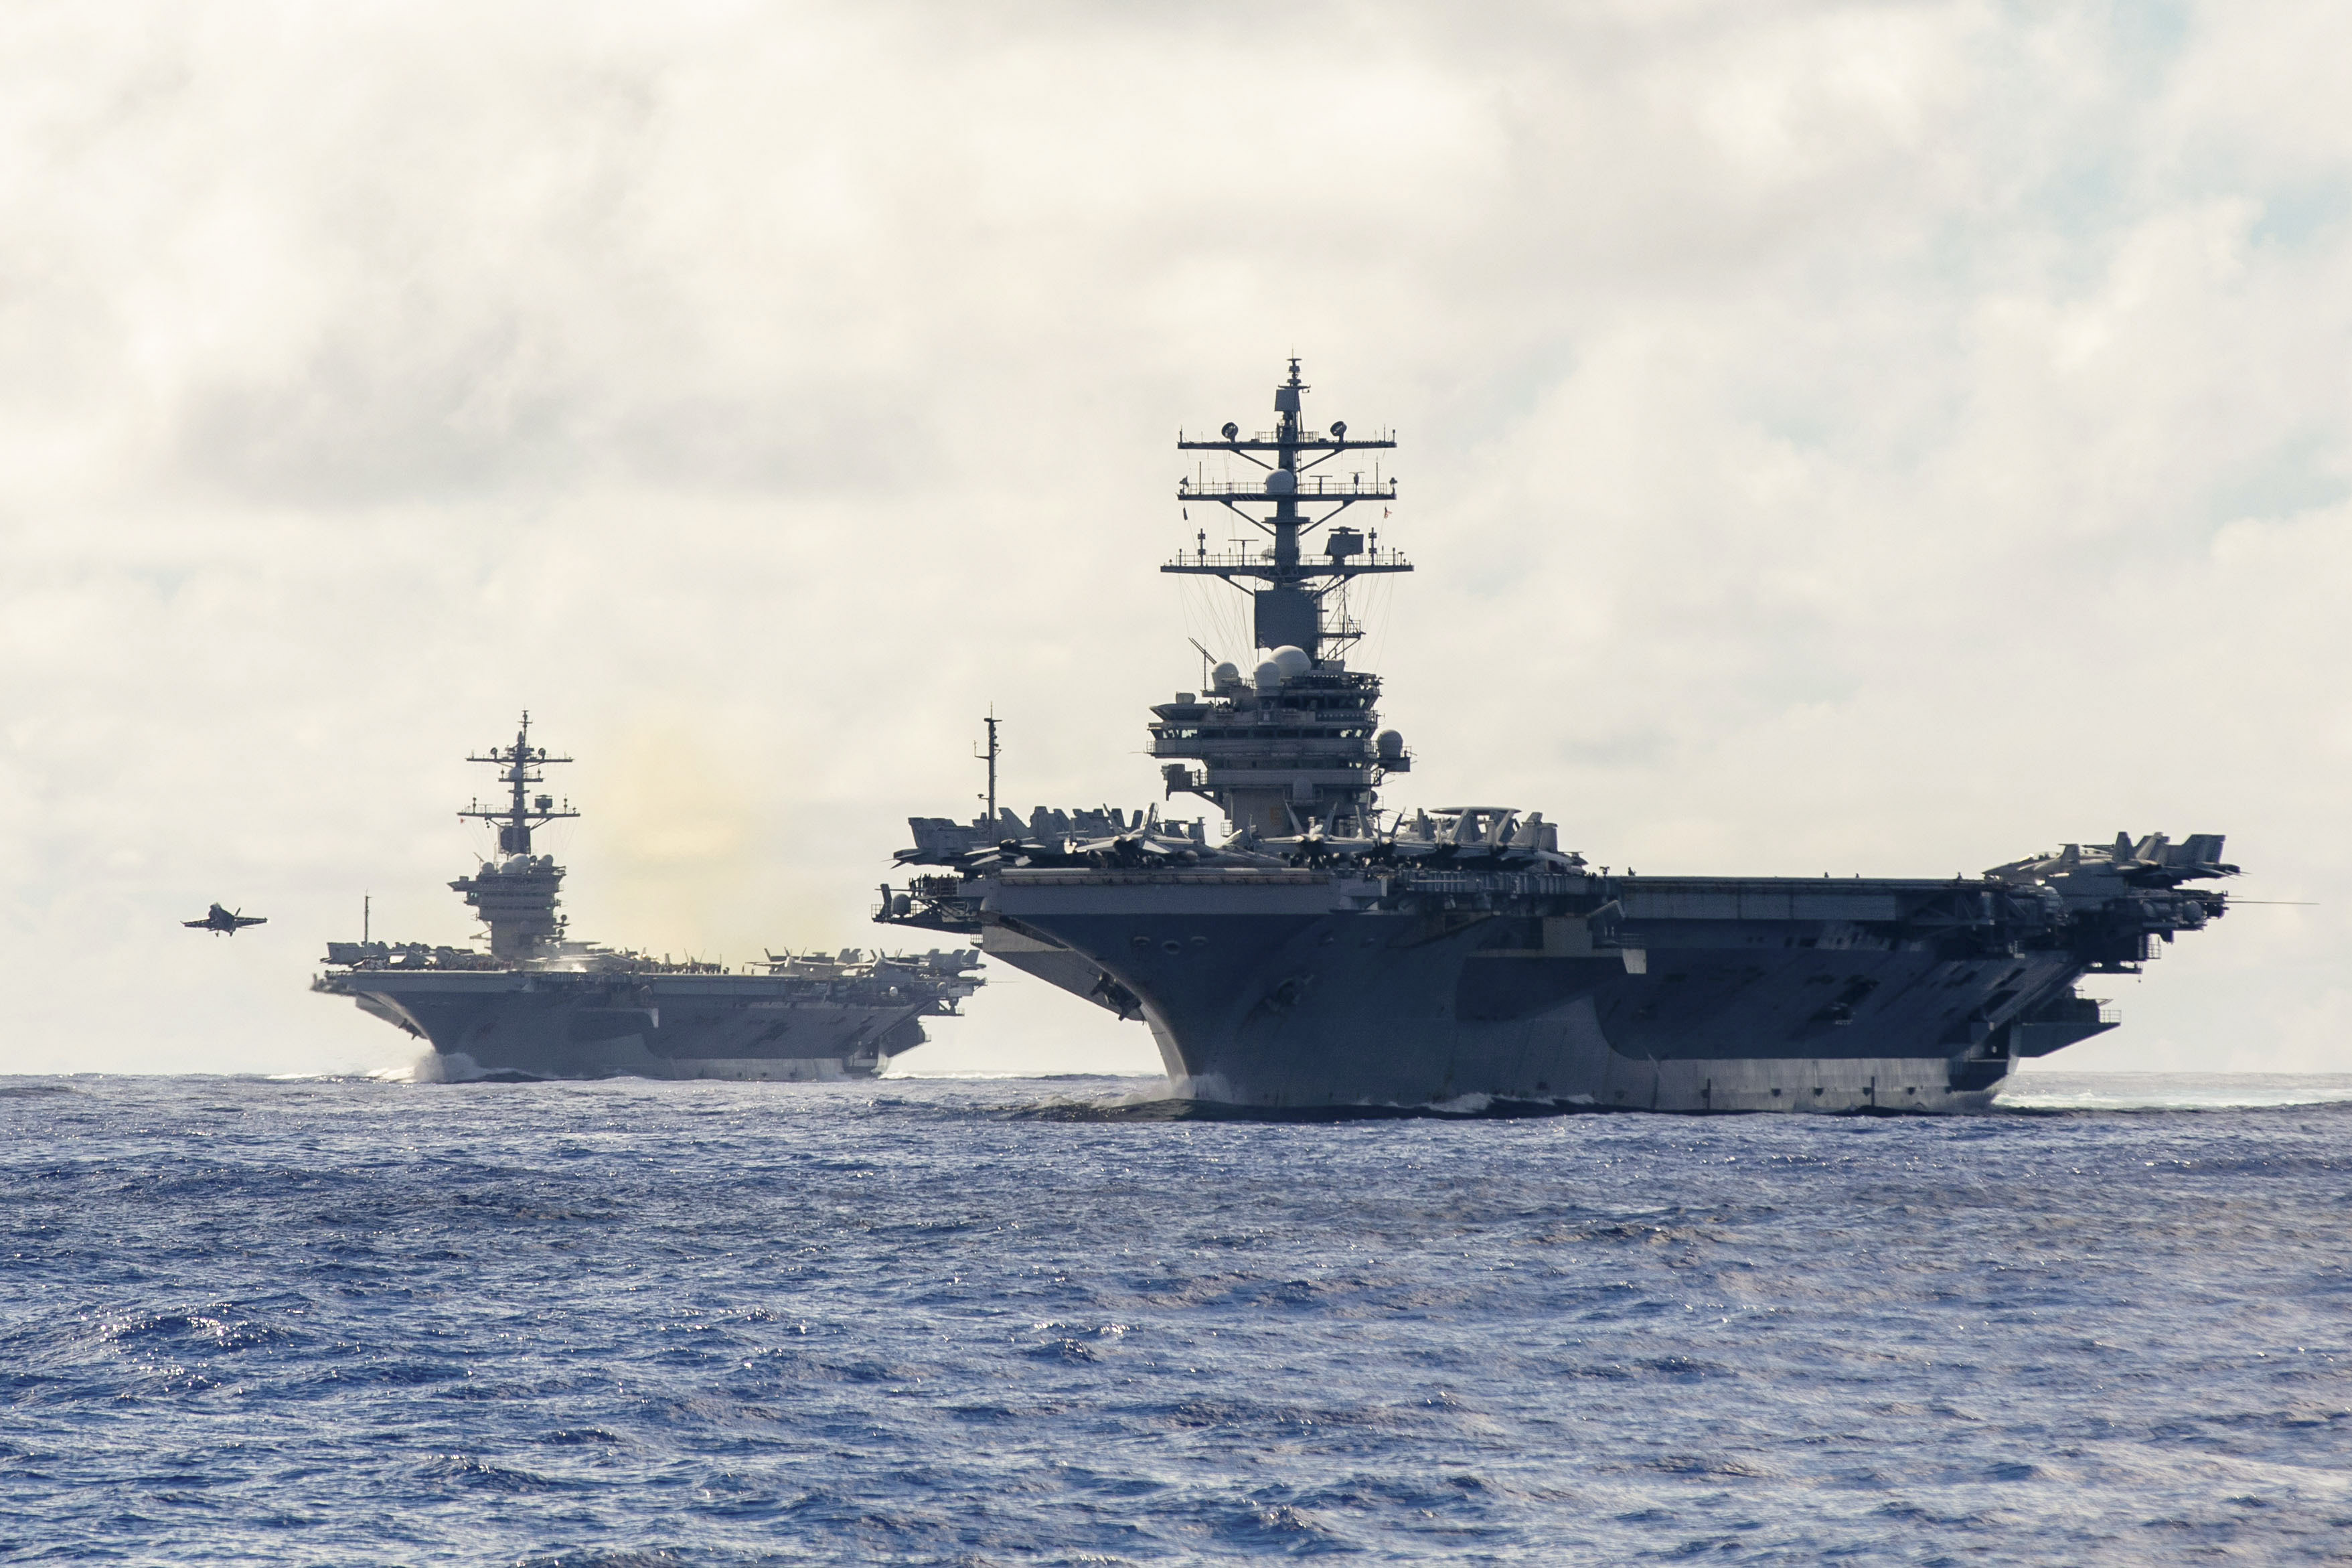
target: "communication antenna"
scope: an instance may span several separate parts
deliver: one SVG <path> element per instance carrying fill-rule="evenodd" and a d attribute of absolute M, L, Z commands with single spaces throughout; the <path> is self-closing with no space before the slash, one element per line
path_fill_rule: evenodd
<path fill-rule="evenodd" d="M 1202 689 L 1204 692 L 1209 689 L 1211 668 L 1214 661 L 1213 657 L 1206 647 L 1196 638 L 1186 638 L 1200 653 L 1203 660 L 1203 673 L 1202 682 Z"/>
<path fill-rule="evenodd" d="M 545 764 L 572 763 L 572 758 L 551 755 L 542 747 L 532 747 L 528 741 L 529 714 L 523 711 L 514 744 L 509 747 L 490 747 L 486 754 L 467 756 L 467 761 L 494 763 L 505 769 L 498 774 L 499 781 L 510 786 L 510 801 L 505 805 L 485 805 L 478 799 L 457 814 L 460 818 L 478 818 L 498 826 L 499 850 L 503 854 L 530 854 L 532 830 L 556 820 L 577 817 L 580 814 L 568 806 L 568 799 L 560 807 L 553 796 L 543 794 L 533 795 L 529 787 L 543 781 L 538 769 Z"/>
<path fill-rule="evenodd" d="M 992 704 L 988 714 L 983 721 L 987 732 L 985 751 L 974 751 L 975 759 L 984 758 L 986 764 L 987 788 L 984 796 L 988 822 L 992 832 L 997 819 L 997 781 L 1000 749 L 998 735 L 999 719 L 994 715 Z"/>
<path fill-rule="evenodd" d="M 1275 390 L 1276 429 L 1246 435 L 1231 420 L 1211 439 L 1179 438 L 1179 450 L 1216 450 L 1254 466 L 1257 472 L 1246 479 L 1210 481 L 1199 476 L 1180 479 L 1176 499 L 1220 504 L 1265 538 L 1237 540 L 1235 552 L 1211 562 L 1199 542 L 1191 559 L 1180 553 L 1161 572 L 1216 577 L 1252 596 L 1254 646 L 1269 650 L 1293 645 L 1307 654 L 1313 667 L 1353 646 L 1364 634 L 1346 612 L 1344 590 L 1359 575 L 1408 572 L 1412 568 L 1396 552 L 1380 555 L 1366 531 L 1337 523 L 1341 513 L 1356 504 L 1381 502 L 1384 515 L 1397 497 L 1396 481 L 1384 477 L 1378 455 L 1397 446 L 1390 431 L 1352 437 L 1344 420 L 1319 432 L 1302 422 L 1302 396 L 1309 390 L 1293 356 L 1286 380 Z M 1375 454 L 1371 475 L 1315 472 L 1328 462 L 1369 450 Z M 1320 533 L 1321 559 L 1307 553 L 1307 545 Z"/>
<path fill-rule="evenodd" d="M 372 893 L 363 893 L 362 936 L 363 943 L 371 939 L 372 924 Z"/>

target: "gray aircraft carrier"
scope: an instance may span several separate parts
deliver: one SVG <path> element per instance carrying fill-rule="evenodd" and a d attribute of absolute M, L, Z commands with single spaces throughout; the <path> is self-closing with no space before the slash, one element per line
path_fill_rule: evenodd
<path fill-rule="evenodd" d="M 673 962 L 568 940 L 557 902 L 565 869 L 532 849 L 533 830 L 579 813 L 533 790 L 545 765 L 571 761 L 530 744 L 527 712 L 512 744 L 467 760 L 499 764 L 509 799 L 458 813 L 496 826 L 497 854 L 452 884 L 488 927 L 488 952 L 415 943 L 331 942 L 314 991 L 352 997 L 360 1008 L 431 1043 L 442 1077 L 590 1078 L 617 1076 L 792 1080 L 872 1077 L 926 1038 L 920 1018 L 947 1014 L 982 984 L 975 952 L 782 954 L 741 972 L 701 962 Z"/>
<path fill-rule="evenodd" d="M 883 890 L 879 920 L 980 935 L 983 952 L 1150 1028 L 1177 1096 L 1250 1107 L 1572 1105 L 1678 1111 L 1953 1111 L 1987 1106 L 2013 1066 L 2116 1026 L 2105 1005 L 2075 994 L 2082 975 L 2135 973 L 2158 946 L 2224 913 L 2225 894 L 2192 884 L 2232 874 L 2219 835 L 2075 844 L 1957 879 L 1638 877 L 1588 864 L 1539 813 L 1488 805 L 1388 812 L 1376 793 L 1412 756 L 1376 714 L 1380 678 L 1345 661 L 1360 634 L 1346 590 L 1360 578 L 1411 566 L 1340 517 L 1355 505 L 1394 499 L 1395 480 L 1335 465 L 1395 443 L 1305 425 L 1297 361 L 1275 395 L 1275 427 L 1177 443 L 1239 461 L 1250 478 L 1182 481 L 1181 501 L 1230 508 L 1264 542 L 1213 553 L 1205 533 L 1161 571 L 1218 578 L 1252 595 L 1255 665 L 1218 664 L 1204 686 L 1154 707 L 1149 731 L 1167 794 L 1205 797 L 1223 814 L 1224 834 L 1145 812 L 1035 810 L 1025 821 L 993 803 L 978 821 L 918 817 L 902 864 L 939 868 Z"/>

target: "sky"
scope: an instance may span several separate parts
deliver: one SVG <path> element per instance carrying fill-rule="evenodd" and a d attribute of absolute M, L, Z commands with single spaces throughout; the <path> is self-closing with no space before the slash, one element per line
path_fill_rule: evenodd
<path fill-rule="evenodd" d="M 2126 1026 L 2051 1060 L 2069 1069 L 2352 1070 L 2352 836 L 2341 823 L 2352 747 L 2352 10 L 2299 3 L 1234 5 L 24 4 L 0 14 L 0 1072 L 398 1072 L 414 1043 L 308 985 L 328 939 L 376 936 L 457 943 L 474 931 L 449 889 L 486 841 L 453 815 L 489 777 L 463 760 L 531 715 L 583 818 L 551 832 L 575 936 L 723 960 L 898 942 L 867 919 L 909 815 L 969 815 L 982 714 L 1003 718 L 1008 803 L 1139 807 L 1159 796 L 1144 710 L 1200 679 L 1192 637 L 1232 658 L 1231 606 L 1153 568 L 1201 526 L 1175 500 L 1177 429 L 1265 421 L 1286 355 L 1303 358 L 1309 421 L 1394 429 L 1401 495 L 1382 535 L 1419 566 L 1380 594 L 1363 653 L 1417 759 L 1385 803 L 1539 808 L 1592 861 L 1664 874 L 1950 875 L 2122 831 L 2228 834 L 2242 906 L 2134 978 L 2103 982 Z M 907 1067 L 922 1072 L 1150 1071 L 1142 1029 L 1003 970 Z M 231 940 L 181 930 L 215 898 L 270 920 Z"/>

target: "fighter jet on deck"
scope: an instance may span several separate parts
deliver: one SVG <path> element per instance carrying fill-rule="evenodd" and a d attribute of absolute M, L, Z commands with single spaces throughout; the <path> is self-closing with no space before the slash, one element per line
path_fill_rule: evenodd
<path fill-rule="evenodd" d="M 206 930 L 215 934 L 233 934 L 241 928 L 267 923 L 267 917 L 244 917 L 239 912 L 227 910 L 215 901 L 203 919 L 182 922 L 186 928 Z"/>

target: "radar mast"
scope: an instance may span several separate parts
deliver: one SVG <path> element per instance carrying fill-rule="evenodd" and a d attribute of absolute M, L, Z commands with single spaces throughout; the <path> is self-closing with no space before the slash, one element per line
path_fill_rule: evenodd
<path fill-rule="evenodd" d="M 1377 534 L 1334 522 L 1355 503 L 1396 500 L 1396 480 L 1381 478 L 1376 462 L 1372 475 L 1314 472 L 1346 452 L 1392 449 L 1397 444 L 1387 430 L 1351 439 L 1342 420 L 1319 432 L 1303 425 L 1300 361 L 1292 356 L 1287 379 L 1275 389 L 1276 427 L 1244 436 L 1236 423 L 1227 422 L 1216 439 L 1192 439 L 1179 431 L 1179 450 L 1224 452 L 1265 469 L 1263 475 L 1244 480 L 1179 479 L 1178 500 L 1218 503 L 1271 539 L 1265 549 L 1212 552 L 1203 529 L 1191 555 L 1181 554 L 1161 567 L 1162 573 L 1213 576 L 1253 595 L 1255 645 L 1265 650 L 1297 647 L 1318 666 L 1363 635 L 1344 612 L 1326 614 L 1326 600 L 1360 575 L 1412 571 L 1402 552 L 1377 549 Z M 1305 555 L 1304 542 L 1328 526 L 1320 562 Z"/>
<path fill-rule="evenodd" d="M 1351 438 L 1343 421 L 1318 432 L 1302 423 L 1305 385 L 1295 356 L 1275 393 L 1276 427 L 1246 436 L 1229 421 L 1215 440 L 1179 437 L 1179 450 L 1224 452 L 1265 470 L 1256 479 L 1209 480 L 1202 473 L 1179 482 L 1180 501 L 1218 503 L 1268 537 L 1266 547 L 1212 552 L 1203 529 L 1192 553 L 1162 564 L 1163 573 L 1215 577 L 1253 596 L 1255 644 L 1268 654 L 1253 670 L 1224 662 L 1207 672 L 1206 690 L 1181 693 L 1152 710 L 1151 746 L 1169 794 L 1192 793 L 1216 803 L 1236 831 L 1261 838 L 1364 837 L 1375 832 L 1377 789 L 1386 776 L 1412 766 L 1400 735 L 1378 730 L 1379 676 L 1349 669 L 1339 655 L 1363 634 L 1345 607 L 1344 590 L 1356 577 L 1412 570 L 1399 552 L 1379 550 L 1376 528 L 1363 531 L 1337 521 L 1353 504 L 1395 500 L 1397 484 L 1379 472 L 1317 473 L 1342 453 L 1394 448 L 1390 432 Z M 1318 559 L 1305 548 L 1319 531 L 1323 547 Z"/>
<path fill-rule="evenodd" d="M 478 818 L 499 825 L 499 850 L 504 854 L 530 854 L 532 830 L 555 820 L 576 817 L 581 814 L 568 806 L 568 799 L 559 806 L 553 796 L 543 794 L 530 799 L 528 786 L 543 782 L 539 766 L 572 763 L 569 756 L 552 756 L 543 748 L 531 748 L 527 738 L 530 721 L 527 710 L 522 711 L 515 742 L 509 747 L 491 747 L 486 754 L 469 755 L 466 761 L 496 764 L 506 770 L 498 774 L 499 782 L 510 785 L 510 801 L 504 806 L 485 806 L 478 798 L 457 814 L 462 818 Z"/>
<path fill-rule="evenodd" d="M 543 782 L 542 766 L 572 762 L 529 743 L 530 717 L 523 711 L 514 743 L 466 758 L 502 768 L 498 780 L 510 788 L 507 804 L 486 805 L 477 797 L 457 816 L 483 820 L 498 826 L 498 858 L 485 860 L 475 876 L 455 879 L 450 888 L 462 893 L 489 929 L 492 955 L 518 963 L 542 956 L 561 942 L 565 921 L 555 912 L 563 870 L 550 857 L 531 854 L 531 832 L 555 820 L 578 817 L 579 813 L 549 794 L 532 795 L 530 786 Z"/>

